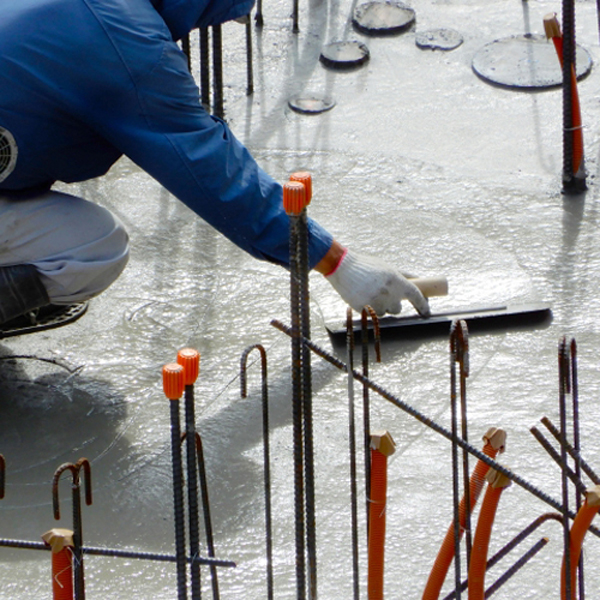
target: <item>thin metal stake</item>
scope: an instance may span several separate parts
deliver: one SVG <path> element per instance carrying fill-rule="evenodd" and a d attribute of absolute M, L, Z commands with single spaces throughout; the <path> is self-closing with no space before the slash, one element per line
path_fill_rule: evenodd
<path fill-rule="evenodd" d="M 352 308 L 348 307 L 346 324 L 347 328 L 346 342 L 347 362 L 349 368 L 347 380 L 348 388 L 348 403 L 349 437 L 350 475 L 351 501 L 351 515 L 353 582 L 353 596 L 355 600 L 359 599 L 359 564 L 358 541 L 357 494 L 356 467 L 356 441 L 355 426 L 354 403 L 354 379 L 351 375 L 353 368 L 354 339 L 352 317 Z"/>
<path fill-rule="evenodd" d="M 267 371 L 267 358 L 265 349 L 262 345 L 256 344 L 246 349 L 242 355 L 240 371 L 241 393 L 241 398 L 246 398 L 247 394 L 246 376 L 248 355 L 255 349 L 259 351 L 261 358 L 262 390 L 263 451 L 263 464 L 265 507 L 266 548 L 267 570 L 267 596 L 268 600 L 272 600 L 274 591 L 272 557 L 272 522 L 271 499 L 270 456 L 269 431 L 269 423 Z"/>

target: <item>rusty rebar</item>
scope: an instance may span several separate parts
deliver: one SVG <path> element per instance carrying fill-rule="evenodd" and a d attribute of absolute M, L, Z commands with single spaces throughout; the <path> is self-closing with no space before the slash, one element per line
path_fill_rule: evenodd
<path fill-rule="evenodd" d="M 212 25 L 213 59 L 213 114 L 222 119 L 224 115 L 223 77 L 222 39 L 222 25 Z"/>
<path fill-rule="evenodd" d="M 349 366 L 347 381 L 348 397 L 348 420 L 349 442 L 350 476 L 351 504 L 351 525 L 352 547 L 353 594 L 353 599 L 358 600 L 359 596 L 359 559 L 358 536 L 357 491 L 356 446 L 355 420 L 354 401 L 354 380 L 351 374 L 354 362 L 354 338 L 352 318 L 352 308 L 347 307 L 346 330 L 346 343 L 347 363 Z"/>
<path fill-rule="evenodd" d="M 199 35 L 200 70 L 200 80 L 201 102 L 206 111 L 210 111 L 210 55 L 209 32 L 209 28 L 200 28 Z"/>
<path fill-rule="evenodd" d="M 267 600 L 272 600 L 274 592 L 272 556 L 272 522 L 271 499 L 270 454 L 269 432 L 269 407 L 267 374 L 267 352 L 261 344 L 255 344 L 244 351 L 241 358 L 240 372 L 241 398 L 247 398 L 247 362 L 249 354 L 256 349 L 260 354 L 261 360 L 262 420 L 263 442 L 263 467 L 264 489 L 265 517 L 266 551 L 267 589 Z"/>
<path fill-rule="evenodd" d="M 518 545 L 528 537 L 547 520 L 553 519 L 562 525 L 562 515 L 558 513 L 544 513 L 537 518 L 526 527 L 487 561 L 486 567 L 486 571 L 490 569 L 513 550 Z M 445 596 L 443 600 L 453 600 L 456 596 L 454 590 Z M 468 585 L 468 578 L 461 583 L 461 591 L 467 590 Z"/>
<path fill-rule="evenodd" d="M 465 449 L 473 456 L 507 477 L 517 485 L 556 510 L 563 512 L 562 504 L 544 492 L 533 485 L 517 474 L 511 471 L 470 444 L 459 438 L 458 445 Z M 450 431 L 374 382 L 357 371 L 353 371 L 353 378 L 368 385 L 370 389 L 374 391 L 395 406 L 408 414 L 429 428 L 451 441 L 453 436 Z M 310 340 L 305 339 L 301 341 L 316 354 L 340 370 L 347 372 L 348 368 L 346 364 L 329 353 Z M 292 329 L 274 318 L 270 324 L 290 337 Z M 592 525 L 589 531 L 600 538 L 600 529 Z M 575 514 L 570 511 L 569 516 L 575 519 Z"/>
<path fill-rule="evenodd" d="M 6 462 L 4 456 L 0 453 L 0 499 L 3 499 L 5 495 L 5 487 L 6 475 L 5 477 L 6 469 Z"/>
<path fill-rule="evenodd" d="M 179 558 L 175 555 L 118 549 L 98 547 L 82 546 L 81 551 L 85 554 L 118 558 L 135 559 L 162 562 L 176 562 Z M 0 547 L 8 547 L 17 549 L 50 551 L 51 547 L 44 542 L 8 539 L 0 539 Z M 196 556 L 197 557 L 186 557 L 186 562 L 218 567 L 233 568 L 237 566 L 234 561 Z"/>
<path fill-rule="evenodd" d="M 180 400 L 170 400 L 171 447 L 172 461 L 173 491 L 174 522 L 175 532 L 175 549 L 176 553 L 178 600 L 187 600 L 186 561 L 185 538 L 185 526 L 183 482 L 183 472 L 181 446 L 181 432 L 179 408 Z"/>
<path fill-rule="evenodd" d="M 365 483 L 366 527 L 368 540 L 370 513 L 371 458 L 370 451 L 370 398 L 368 385 L 363 383 L 362 387 L 363 391 L 363 440 Z M 368 378 L 369 370 L 369 337 L 368 318 L 370 317 L 373 325 L 375 354 L 377 363 L 381 361 L 381 338 L 379 320 L 375 311 L 372 307 L 367 305 L 363 309 L 361 315 L 362 371 L 363 375 Z"/>
<path fill-rule="evenodd" d="M 64 463 L 55 471 L 52 482 L 52 493 L 54 518 L 60 521 L 59 486 L 59 482 L 61 475 L 68 470 L 71 474 L 73 534 L 73 568 L 75 600 L 85 600 L 84 566 L 82 548 L 83 542 L 81 508 L 80 481 L 80 474 L 83 469 L 85 485 L 85 501 L 88 506 L 92 504 L 91 469 L 89 461 L 85 458 L 81 458 L 75 463 Z"/>
<path fill-rule="evenodd" d="M 246 95 L 248 96 L 252 95 L 254 91 L 253 76 L 253 59 L 252 36 L 252 28 L 250 16 L 248 14 L 248 18 L 245 24 L 246 34 L 246 41 L 247 75 L 247 84 Z"/>
<path fill-rule="evenodd" d="M 211 513 L 208 490 L 208 486 L 203 449 L 202 439 L 197 430 L 195 433 L 195 439 L 198 467 L 199 480 L 200 484 L 204 523 L 207 546 L 207 550 L 209 558 L 215 558 L 215 552 Z M 217 570 L 215 565 L 210 565 L 211 581 L 211 585 L 213 596 L 213 600 L 219 600 L 220 596 Z"/>
<path fill-rule="evenodd" d="M 590 465 L 581 457 L 580 453 L 577 453 L 572 445 L 567 441 L 561 439 L 560 431 L 556 427 L 545 415 L 541 420 L 541 423 L 545 425 L 549 432 L 554 436 L 557 441 L 563 445 L 572 458 L 579 461 L 581 468 L 595 485 L 600 485 L 600 478 L 594 471 Z"/>
<path fill-rule="evenodd" d="M 549 455 L 557 464 L 560 468 L 565 470 L 566 474 L 575 486 L 579 494 L 580 493 L 585 493 L 586 487 L 572 469 L 567 465 L 563 467 L 560 454 L 556 451 L 545 437 L 539 430 L 537 427 L 533 426 L 530 431 L 536 439 Z"/>

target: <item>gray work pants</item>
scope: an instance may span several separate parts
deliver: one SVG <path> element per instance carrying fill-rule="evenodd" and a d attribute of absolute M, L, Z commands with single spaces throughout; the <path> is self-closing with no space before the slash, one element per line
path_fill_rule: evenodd
<path fill-rule="evenodd" d="M 126 265 L 128 258 L 128 236 L 121 222 L 107 209 L 77 197 L 54 191 L 50 191 L 32 199 L 16 199 L 0 196 L 0 266 L 9 266 L 21 264 L 33 264 L 38 270 L 51 302 L 55 304 L 67 304 L 86 300 L 100 293 L 116 280 Z"/>

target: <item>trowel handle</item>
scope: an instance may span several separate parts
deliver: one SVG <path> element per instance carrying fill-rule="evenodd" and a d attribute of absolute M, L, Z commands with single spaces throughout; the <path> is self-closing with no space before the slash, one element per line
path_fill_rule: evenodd
<path fill-rule="evenodd" d="M 444 296 L 448 294 L 448 280 L 444 277 L 441 276 L 437 277 L 431 277 L 408 279 L 415 284 L 426 298 L 440 296 Z"/>

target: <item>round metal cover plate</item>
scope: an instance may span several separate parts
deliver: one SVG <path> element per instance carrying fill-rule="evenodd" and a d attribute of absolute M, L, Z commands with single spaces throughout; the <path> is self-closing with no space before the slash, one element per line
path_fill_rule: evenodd
<path fill-rule="evenodd" d="M 348 69 L 360 66 L 369 60 L 370 54 L 366 45 L 357 41 L 343 41 L 327 44 L 323 49 L 320 56 L 320 61 L 327 67 L 338 69 Z"/>
<path fill-rule="evenodd" d="M 463 36 L 457 31 L 449 29 L 439 28 L 416 33 L 415 42 L 418 47 L 422 49 L 442 50 L 447 51 L 455 49 L 463 43 Z"/>
<path fill-rule="evenodd" d="M 407 30 L 415 21 L 415 13 L 413 9 L 399 2 L 393 2 L 388 0 L 383 2 L 372 1 L 360 5 L 354 10 L 353 23 L 356 29 L 365 34 L 370 35 L 393 35 Z"/>
<path fill-rule="evenodd" d="M 562 85 L 562 70 L 553 44 L 542 35 L 536 34 L 524 34 L 497 40 L 486 45 L 475 54 L 472 63 L 472 67 L 476 74 L 488 82 L 509 88 L 528 89 L 550 88 Z M 592 64 L 591 56 L 585 49 L 576 45 L 576 70 L 578 80 L 590 72 Z"/>
<path fill-rule="evenodd" d="M 325 97 L 321 97 L 314 95 L 302 95 L 291 98 L 288 103 L 291 109 L 302 114 L 319 114 L 332 109 L 335 105 L 335 101 L 331 98 Z"/>

